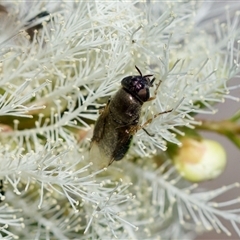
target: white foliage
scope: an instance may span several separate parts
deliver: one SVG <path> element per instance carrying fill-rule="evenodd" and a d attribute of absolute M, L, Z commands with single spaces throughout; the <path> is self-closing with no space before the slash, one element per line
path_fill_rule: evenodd
<path fill-rule="evenodd" d="M 203 30 L 208 3 L 164 1 L 154 3 L 133 1 L 125 2 L 97 1 L 61 2 L 55 3 L 49 0 L 31 3 L 28 1 L 2 2 L 8 14 L 0 10 L 0 120 L 2 131 L 0 135 L 0 176 L 6 184 L 6 200 L 16 211 L 5 205 L 0 205 L 0 234 L 3 239 L 19 238 L 40 239 L 97 239 L 112 238 L 129 239 L 150 238 L 155 239 L 160 236 L 165 239 L 178 238 L 193 238 L 193 226 L 197 225 L 200 230 L 214 229 L 230 234 L 219 218 L 229 221 L 239 236 L 239 207 L 234 208 L 238 203 L 238 198 L 224 203 L 213 203 L 214 198 L 239 185 L 237 184 L 207 192 L 194 192 L 195 185 L 187 185 L 167 162 L 160 169 L 152 165 L 153 159 L 145 157 L 156 155 L 160 149 L 166 150 L 166 141 L 181 144 L 174 133 L 185 134 L 177 127 L 186 127 L 193 128 L 198 122 L 193 118 L 196 113 L 215 113 L 214 103 L 220 102 L 229 96 L 228 81 L 239 73 L 239 41 L 240 34 L 238 12 L 232 20 L 228 14 L 226 24 L 215 21 L 215 36 Z M 154 119 L 146 129 L 155 135 L 151 137 L 141 130 L 135 135 L 129 156 L 136 160 L 136 164 L 126 161 L 106 170 L 90 174 L 89 170 L 88 155 L 92 128 L 100 107 L 104 106 L 108 98 L 118 90 L 123 77 L 136 74 L 135 65 L 145 74 L 154 74 L 156 81 L 162 81 L 155 100 L 144 104 L 141 118 L 142 124 L 157 113 L 172 109 L 168 114 L 164 114 Z M 30 37 L 24 32 L 38 25 L 42 26 Z M 50 14 L 42 18 L 38 15 L 46 10 Z M 217 9 L 212 15 L 219 14 Z M 227 211 L 224 206 L 230 207 Z"/>

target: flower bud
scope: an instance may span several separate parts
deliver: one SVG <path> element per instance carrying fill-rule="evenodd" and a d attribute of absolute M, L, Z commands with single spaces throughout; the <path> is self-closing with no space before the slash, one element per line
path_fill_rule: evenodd
<path fill-rule="evenodd" d="M 226 163 L 226 154 L 224 148 L 217 142 L 212 140 L 204 139 L 198 140 L 191 138 L 182 138 L 182 147 L 178 150 L 177 154 L 173 157 L 173 161 L 180 174 L 186 179 L 193 182 L 199 182 L 208 180 L 213 179 L 219 176 L 223 171 L 225 167 Z"/>

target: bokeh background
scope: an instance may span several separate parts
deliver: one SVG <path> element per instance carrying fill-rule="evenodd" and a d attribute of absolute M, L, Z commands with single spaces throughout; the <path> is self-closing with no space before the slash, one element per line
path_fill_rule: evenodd
<path fill-rule="evenodd" d="M 213 133 L 202 131 L 201 134 L 206 138 L 212 139 L 217 141 L 223 145 L 226 151 L 227 155 L 227 165 L 225 171 L 217 179 L 200 184 L 200 187 L 207 189 L 215 189 L 225 185 L 228 185 L 236 182 L 240 182 L 240 151 L 231 141 L 224 137 L 220 135 Z M 236 111 L 240 110 L 240 101 L 235 101 L 227 99 L 223 103 L 216 105 L 218 112 L 213 115 L 198 115 L 198 119 L 221 120 L 230 118 Z M 226 14 L 223 10 L 227 4 L 231 10 L 231 17 L 236 13 L 234 12 L 240 11 L 240 0 L 228 1 L 211 0 L 209 1 L 205 1 L 218 16 L 217 18 L 221 21 L 225 19 Z M 229 222 L 223 221 L 224 225 L 229 229 L 232 234 L 231 236 L 227 236 L 224 232 L 219 234 L 214 231 L 207 232 L 197 237 L 196 240 L 215 240 L 219 239 L 231 240 L 240 239 L 240 238 L 236 233 Z M 240 188 L 236 188 L 223 196 L 216 199 L 220 202 L 226 201 L 235 198 L 239 197 L 240 202 Z M 240 88 L 237 89 L 231 92 L 231 95 L 240 98 Z M 230 82 L 230 85 L 240 85 L 240 78 L 238 79 L 234 79 Z M 212 25 L 208 23 L 210 28 L 212 28 Z M 209 29 L 210 31 L 214 31 L 213 29 Z M 213 17 L 212 22 L 215 21 Z"/>
<path fill-rule="evenodd" d="M 206 189 L 215 189 L 222 186 L 231 184 L 236 182 L 240 182 L 240 150 L 231 142 L 226 138 L 220 135 L 203 131 L 202 135 L 207 138 L 213 139 L 221 143 L 225 148 L 227 155 L 227 163 L 226 170 L 217 179 L 200 184 L 200 186 Z M 218 109 L 217 113 L 213 115 L 200 115 L 197 117 L 201 118 L 215 120 L 221 120 L 230 118 L 236 111 L 240 110 L 240 103 L 232 100 L 226 100 L 224 103 L 216 105 Z M 240 238 L 235 232 L 230 223 L 226 222 L 223 222 L 228 228 L 232 233 L 232 236 L 228 236 L 224 233 L 219 234 L 214 231 L 208 232 L 201 235 L 196 238 L 196 240 L 204 240 L 209 239 L 207 240 L 220 239 L 230 240 L 240 239 Z M 235 188 L 234 190 L 229 192 L 222 197 L 216 199 L 221 202 L 229 200 L 235 197 L 239 197 L 240 202 L 240 188 Z M 235 96 L 240 98 L 240 88 L 231 92 L 231 95 Z M 234 79 L 231 81 L 231 85 L 240 85 L 240 79 Z"/>

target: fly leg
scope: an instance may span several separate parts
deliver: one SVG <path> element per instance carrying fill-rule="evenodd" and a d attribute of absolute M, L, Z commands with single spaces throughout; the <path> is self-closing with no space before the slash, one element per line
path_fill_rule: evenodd
<path fill-rule="evenodd" d="M 100 116 L 107 108 L 110 102 L 110 98 L 109 97 L 107 104 L 105 106 L 98 109 L 99 111 Z"/>
<path fill-rule="evenodd" d="M 149 136 L 154 137 L 154 134 L 149 133 L 145 128 L 146 127 L 153 121 L 153 119 L 157 118 L 158 116 L 166 113 L 172 112 L 173 109 L 169 109 L 171 110 L 168 110 L 155 114 L 152 118 L 147 120 L 144 124 L 138 126 L 138 130 L 137 131 L 141 129 L 145 131 Z M 151 101 L 155 99 L 157 95 L 158 88 L 159 88 L 162 82 L 161 79 L 156 85 L 156 87 L 154 91 L 154 96 L 149 98 L 147 101 Z M 153 86 L 153 84 L 155 80 L 155 79 L 154 77 L 151 81 L 151 85 Z"/>
<path fill-rule="evenodd" d="M 154 134 L 149 133 L 145 128 L 146 127 L 156 118 L 160 115 L 165 114 L 171 112 L 172 112 L 173 109 L 169 109 L 171 110 L 167 110 L 156 114 L 151 118 L 147 120 L 144 124 L 140 125 L 132 126 L 130 130 L 131 134 L 135 134 L 137 131 L 141 130 L 141 129 L 145 131 L 149 136 L 154 137 Z"/>
<path fill-rule="evenodd" d="M 156 85 L 156 87 L 154 91 L 154 96 L 149 98 L 147 101 L 147 102 L 150 101 L 154 100 L 156 98 L 158 89 L 160 86 L 162 82 L 161 79 Z M 151 81 L 151 85 L 154 86 L 152 85 L 155 80 L 155 79 L 154 77 Z"/>

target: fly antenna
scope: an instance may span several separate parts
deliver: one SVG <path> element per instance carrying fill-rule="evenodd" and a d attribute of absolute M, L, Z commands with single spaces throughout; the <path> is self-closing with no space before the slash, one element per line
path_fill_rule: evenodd
<path fill-rule="evenodd" d="M 135 65 L 135 67 L 139 73 L 142 78 L 142 74 L 139 68 Z"/>

